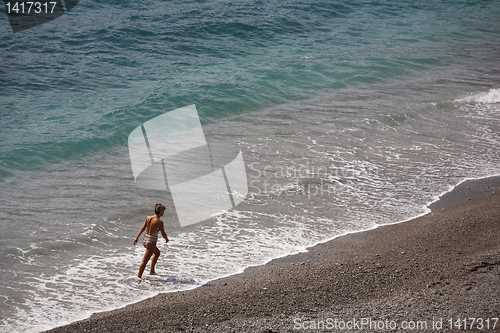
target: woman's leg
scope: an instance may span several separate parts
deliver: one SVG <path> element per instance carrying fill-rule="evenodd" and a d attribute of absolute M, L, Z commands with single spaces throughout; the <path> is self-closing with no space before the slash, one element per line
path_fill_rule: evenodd
<path fill-rule="evenodd" d="M 154 253 L 154 249 L 156 248 L 156 243 L 151 243 L 146 246 L 146 253 L 145 253 L 141 264 L 139 269 L 138 276 L 140 278 L 142 278 L 143 273 L 148 262 L 151 257 Z"/>
<path fill-rule="evenodd" d="M 150 273 L 150 275 L 154 275 L 155 273 L 155 266 L 160 255 L 160 253 L 159 249 L 155 246 L 154 255 L 152 259 Z"/>

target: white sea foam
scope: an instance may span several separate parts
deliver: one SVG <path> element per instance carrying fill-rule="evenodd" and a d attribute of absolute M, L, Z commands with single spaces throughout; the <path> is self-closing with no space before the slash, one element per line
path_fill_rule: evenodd
<path fill-rule="evenodd" d="M 470 96 L 465 97 L 455 100 L 457 102 L 467 104 L 491 104 L 500 103 L 500 89 L 496 89 L 492 88 L 487 92 L 483 92 Z"/>

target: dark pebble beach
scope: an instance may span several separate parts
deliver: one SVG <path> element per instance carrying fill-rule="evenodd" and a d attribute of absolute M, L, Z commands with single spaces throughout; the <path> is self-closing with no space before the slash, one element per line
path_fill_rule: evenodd
<path fill-rule="evenodd" d="M 433 212 L 406 222 L 384 226 L 368 231 L 347 235 L 313 247 L 307 252 L 274 260 L 265 265 L 246 269 L 244 273 L 213 281 L 194 290 L 164 294 L 109 312 L 96 313 L 87 319 L 53 329 L 48 332 L 296 332 L 300 331 L 365 332 L 404 331 L 420 332 L 429 331 L 463 331 L 466 324 L 468 332 L 500 332 L 500 322 L 494 322 L 500 315 L 500 193 L 499 178 L 465 182 L 431 207 Z"/>

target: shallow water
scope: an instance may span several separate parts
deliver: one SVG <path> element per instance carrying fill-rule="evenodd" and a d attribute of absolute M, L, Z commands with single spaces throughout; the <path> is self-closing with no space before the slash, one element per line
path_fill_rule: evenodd
<path fill-rule="evenodd" d="M 163 292 L 192 289 L 215 278 L 231 274 L 345 233 L 401 221 L 426 212 L 428 203 L 464 179 L 499 174 L 500 49 L 498 16 L 500 7 L 496 2 L 445 2 L 429 5 L 406 2 L 358 2 L 354 4 L 302 0 L 298 2 L 212 2 L 144 3 L 84 1 L 61 18 L 33 29 L 12 35 L 4 19 L 2 26 L 2 61 L 0 88 L 0 178 L 0 236 L 0 330 L 37 332 Z M 132 129 L 162 113 L 196 103 L 207 140 L 229 146 L 229 151 L 243 151 L 250 194 L 234 209 L 200 223 L 181 228 L 169 210 L 163 219 L 171 242 L 158 244 L 162 254 L 157 268 L 158 276 L 139 280 L 135 276 L 145 249 L 131 244 L 147 215 L 151 214 L 155 203 L 167 201 L 166 192 L 141 189 L 135 185 L 126 140 Z"/>

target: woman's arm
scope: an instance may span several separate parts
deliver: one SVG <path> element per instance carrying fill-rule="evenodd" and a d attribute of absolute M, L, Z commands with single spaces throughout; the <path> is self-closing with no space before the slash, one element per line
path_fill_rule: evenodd
<path fill-rule="evenodd" d="M 165 240 L 165 243 L 168 243 L 169 240 L 166 233 L 164 229 L 164 226 L 163 221 L 160 220 L 160 230 L 162 235 Z"/>
<path fill-rule="evenodd" d="M 136 245 L 140 236 L 144 231 L 145 229 L 146 231 L 147 226 L 148 218 L 147 218 L 139 232 L 133 243 L 135 245 Z"/>

